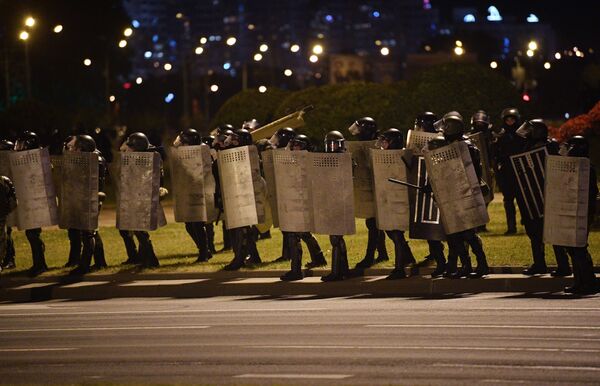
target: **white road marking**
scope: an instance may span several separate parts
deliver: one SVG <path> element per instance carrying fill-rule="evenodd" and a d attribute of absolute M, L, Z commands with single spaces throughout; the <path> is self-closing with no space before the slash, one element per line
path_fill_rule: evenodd
<path fill-rule="evenodd" d="M 60 286 L 60 288 L 77 288 L 91 286 L 95 286 L 104 285 L 110 283 L 109 281 L 80 281 L 82 282 L 78 282 Z"/>
<path fill-rule="evenodd" d="M 489 347 L 467 346 L 369 346 L 365 345 L 363 346 L 325 345 L 248 345 L 249 348 L 280 349 L 367 349 L 375 349 L 379 350 L 383 349 L 396 350 L 427 350 L 450 351 L 499 351 L 522 352 L 566 352 L 589 353 L 600 353 L 600 349 L 575 349 L 553 348 L 535 348 L 513 347 Z"/>
<path fill-rule="evenodd" d="M 579 330 L 600 330 L 600 326 L 559 326 L 537 325 L 490 325 L 480 324 L 478 325 L 464 324 L 390 324 L 370 324 L 364 326 L 367 328 L 462 328 L 460 329 L 470 328 L 511 329 L 538 329 L 561 330 L 568 330 L 572 329 Z"/>
<path fill-rule="evenodd" d="M 222 283 L 225 284 L 267 284 L 272 283 L 283 282 L 277 277 L 256 277 L 254 278 L 236 279 Z"/>
<path fill-rule="evenodd" d="M 33 352 L 54 351 L 71 351 L 79 349 L 77 348 L 22 348 L 4 349 L 0 348 L 0 352 Z"/>
<path fill-rule="evenodd" d="M 211 327 L 207 325 L 193 325 L 189 326 L 183 325 L 185 326 L 135 326 L 113 327 L 79 327 L 57 328 L 49 328 L 15 329 L 0 329 L 0 333 L 30 332 L 43 332 L 66 331 L 101 331 L 134 330 L 158 330 L 181 329 L 205 329 Z"/>
<path fill-rule="evenodd" d="M 187 280 L 183 279 L 178 280 L 137 280 L 130 282 L 117 284 L 124 287 L 135 286 L 163 286 L 178 285 L 182 285 L 198 283 L 209 280 L 210 279 L 189 279 Z"/>
<path fill-rule="evenodd" d="M 328 308 L 281 308 L 277 309 L 265 308 L 255 308 L 253 309 L 239 308 L 237 309 L 202 309 L 192 310 L 188 309 L 174 310 L 161 310 L 119 311 L 83 311 L 61 312 L 27 313 L 15 313 L 5 314 L 0 312 L 0 317 L 19 317 L 23 316 L 30 317 L 39 316 L 43 317 L 50 316 L 90 315 L 115 315 L 146 314 L 168 314 L 172 315 L 176 314 L 193 313 L 219 313 L 250 312 L 254 313 L 267 312 L 307 312 L 328 310 Z"/>
<path fill-rule="evenodd" d="M 484 368 L 513 369 L 541 370 L 573 371 L 600 371 L 600 367 L 580 366 L 568 366 L 536 365 L 509 365 L 465 364 L 455 364 L 435 363 L 431 366 L 438 367 L 445 367 L 468 368 Z"/>
<path fill-rule="evenodd" d="M 234 376 L 234 378 L 258 378 L 281 379 L 327 379 L 334 380 L 345 379 L 353 376 L 349 374 L 284 374 L 268 373 L 262 374 L 258 373 L 254 374 L 250 373 L 248 374 L 243 374 Z"/>
<path fill-rule="evenodd" d="M 59 284 L 56 282 L 43 282 L 41 283 L 32 283 L 16 287 L 8 288 L 10 290 L 16 290 L 31 289 L 45 287 L 53 286 Z"/>

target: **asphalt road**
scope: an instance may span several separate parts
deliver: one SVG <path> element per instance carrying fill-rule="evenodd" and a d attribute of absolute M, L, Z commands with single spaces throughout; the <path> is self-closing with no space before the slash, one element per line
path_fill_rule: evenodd
<path fill-rule="evenodd" d="M 270 297 L 248 298 L 220 297 L 197 299 L 117 299 L 85 302 L 63 301 L 0 304 L 0 384 L 54 383 L 283 384 L 509 384 L 600 384 L 600 304 L 597 297 L 577 299 L 529 296 L 504 293 L 430 299 L 414 298 L 360 298 Z"/>

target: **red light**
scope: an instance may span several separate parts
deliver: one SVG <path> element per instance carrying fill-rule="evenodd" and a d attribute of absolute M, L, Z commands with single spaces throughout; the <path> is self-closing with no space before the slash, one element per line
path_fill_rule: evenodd
<path fill-rule="evenodd" d="M 527 94 L 523 94 L 522 98 L 525 102 L 529 102 L 530 100 L 530 96 Z"/>
<path fill-rule="evenodd" d="M 130 82 L 127 82 L 123 84 L 123 88 L 126 89 L 130 89 L 132 85 Z"/>

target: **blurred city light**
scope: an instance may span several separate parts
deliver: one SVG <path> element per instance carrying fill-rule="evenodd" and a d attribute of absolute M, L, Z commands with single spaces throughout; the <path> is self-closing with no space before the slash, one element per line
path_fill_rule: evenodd
<path fill-rule="evenodd" d="M 210 91 L 213 92 L 213 93 L 218 91 L 219 90 L 219 86 L 216 84 L 212 84 L 210 87 Z"/>
<path fill-rule="evenodd" d="M 528 51 L 527 49 L 526 55 L 529 57 L 533 57 L 534 53 L 534 51 L 530 49 Z"/>
<path fill-rule="evenodd" d="M 223 69 L 225 70 L 229 70 L 231 67 L 231 63 L 229 62 L 225 62 L 223 65 Z"/>
<path fill-rule="evenodd" d="M 462 41 L 458 40 L 455 41 L 455 46 L 460 47 L 464 46 L 463 45 Z"/>
<path fill-rule="evenodd" d="M 232 46 L 236 44 L 237 40 L 235 37 L 229 37 L 228 39 L 227 37 L 226 43 L 228 46 Z"/>
<path fill-rule="evenodd" d="M 498 63 L 496 61 L 492 61 L 491 63 L 490 61 L 490 66 L 492 69 L 496 69 L 498 67 Z"/>
<path fill-rule="evenodd" d="M 323 53 L 323 49 L 322 45 L 318 44 L 316 44 L 312 49 L 313 54 L 318 55 L 319 55 Z"/>
<path fill-rule="evenodd" d="M 259 61 L 261 61 L 263 57 L 262 54 L 258 53 L 256 53 L 253 58 L 254 60 L 258 62 Z"/>
<path fill-rule="evenodd" d="M 203 38 L 199 38 L 201 39 L 199 40 L 201 44 L 206 44 L 207 42 L 207 38 L 205 37 L 201 37 Z"/>
<path fill-rule="evenodd" d="M 259 51 L 264 52 L 268 51 L 269 48 L 267 44 L 261 44 L 259 48 Z"/>
<path fill-rule="evenodd" d="M 163 67 L 165 69 L 163 70 L 170 71 L 172 69 L 172 65 L 169 63 L 165 63 Z"/>
<path fill-rule="evenodd" d="M 125 40 L 120 40 L 118 44 L 119 47 L 122 48 L 126 47 L 127 45 L 127 41 Z"/>
<path fill-rule="evenodd" d="M 316 63 L 319 59 L 317 55 L 312 55 L 309 57 L 309 61 L 313 63 Z"/>
<path fill-rule="evenodd" d="M 476 21 L 476 19 L 474 15 L 472 14 L 468 14 L 464 16 L 463 21 L 463 22 L 468 23 L 472 23 Z"/>
<path fill-rule="evenodd" d="M 551 68 L 551 63 L 549 62 L 545 62 L 544 64 L 544 68 L 548 70 L 549 69 Z"/>
<path fill-rule="evenodd" d="M 522 97 L 523 101 L 528 102 L 530 101 L 530 97 L 526 92 Z"/>
<path fill-rule="evenodd" d="M 534 51 L 538 49 L 538 45 L 537 42 L 532 40 L 528 44 L 528 48 L 529 50 L 533 50 Z"/>
<path fill-rule="evenodd" d="M 527 20 L 528 23 L 535 23 L 539 22 L 539 18 L 535 15 L 536 14 L 530 13 L 526 20 Z"/>
<path fill-rule="evenodd" d="M 139 21 L 134 19 L 133 21 L 132 19 L 132 26 L 137 29 L 138 28 L 140 27 L 140 23 Z"/>
<path fill-rule="evenodd" d="M 91 66 L 92 62 L 89 58 L 85 58 L 83 61 L 83 64 L 87 67 Z"/>
<path fill-rule="evenodd" d="M 53 30 L 54 33 L 59 33 L 63 30 L 63 26 L 59 24 L 60 25 L 56 25 Z"/>
<path fill-rule="evenodd" d="M 267 87 L 263 85 L 261 85 L 260 87 L 259 85 L 258 91 L 261 93 L 265 93 L 267 91 Z"/>
<path fill-rule="evenodd" d="M 560 60 L 562 56 L 559 52 L 556 52 L 554 56 L 556 58 L 554 59 Z"/>
<path fill-rule="evenodd" d="M 173 100 L 175 96 L 173 93 L 169 93 L 165 96 L 164 101 L 167 103 L 171 103 Z"/>
<path fill-rule="evenodd" d="M 300 48 L 298 44 L 294 44 L 290 47 L 290 51 L 295 53 L 299 51 L 300 49 Z"/>
<path fill-rule="evenodd" d="M 109 97 L 109 101 L 112 102 L 114 102 L 116 99 L 114 95 L 110 95 Z"/>
<path fill-rule="evenodd" d="M 142 77 L 137 77 L 135 81 L 137 85 L 138 84 L 139 85 L 143 83 L 143 81 Z"/>
<path fill-rule="evenodd" d="M 129 28 L 129 27 L 125 29 L 123 33 L 124 36 L 129 37 L 133 34 L 133 32 L 132 28 Z"/>
<path fill-rule="evenodd" d="M 463 55 L 464 53 L 464 49 L 462 47 L 458 47 L 458 46 L 454 48 L 454 53 L 459 56 Z"/>
<path fill-rule="evenodd" d="M 293 73 L 291 69 L 285 69 L 284 71 L 284 75 L 289 77 L 289 75 L 290 77 Z"/>
<path fill-rule="evenodd" d="M 381 55 L 385 56 L 389 55 L 390 51 L 388 47 L 382 47 L 380 50 Z"/>
<path fill-rule="evenodd" d="M 201 47 L 196 47 L 195 50 L 195 54 L 198 55 L 202 54 L 204 51 L 205 50 Z"/>
<path fill-rule="evenodd" d="M 33 17 L 30 16 L 25 19 L 25 25 L 28 27 L 33 27 L 35 25 L 36 21 Z"/>
<path fill-rule="evenodd" d="M 29 37 L 29 33 L 26 31 L 21 31 L 19 35 L 19 39 L 24 41 L 28 40 Z"/>
<path fill-rule="evenodd" d="M 502 21 L 503 19 L 498 9 L 494 6 L 490 6 L 487 10 L 489 13 L 488 17 L 487 15 L 487 20 L 490 21 Z"/>

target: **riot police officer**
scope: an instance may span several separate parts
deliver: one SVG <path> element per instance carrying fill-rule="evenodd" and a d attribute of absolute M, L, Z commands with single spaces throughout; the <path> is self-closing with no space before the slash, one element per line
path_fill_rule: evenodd
<path fill-rule="evenodd" d="M 6 256 L 7 254 L 8 243 L 6 221 L 9 214 L 15 209 L 17 204 L 15 190 L 11 180 L 6 176 L 1 175 L 0 178 L 0 256 Z M 0 265 L 0 273 L 3 267 Z"/>
<path fill-rule="evenodd" d="M 543 239 L 543 216 L 535 216 L 533 218 L 525 214 L 521 216 L 525 231 L 530 240 L 533 258 L 533 264 L 524 270 L 522 273 L 528 276 L 547 273 L 547 267 L 545 259 L 545 249 Z M 522 151 L 529 151 L 540 148 L 545 147 L 549 153 L 556 155 L 556 148 L 548 138 L 548 128 L 542 119 L 527 120 L 514 132 L 522 139 Z M 553 276 L 569 276 L 571 272 L 566 251 L 563 247 L 557 246 L 553 246 L 553 248 L 557 263 L 557 270 L 553 272 Z M 527 213 L 525 198 L 521 194 L 517 194 L 516 197 L 521 213 Z M 513 175 L 515 180 L 512 184 L 517 185 L 516 176 Z"/>
<path fill-rule="evenodd" d="M 95 270 L 107 267 L 104 255 L 104 251 L 102 241 L 98 230 L 77 230 L 79 234 L 80 245 L 77 246 L 77 250 L 81 252 L 78 265 L 75 269 L 70 272 L 71 275 L 82 275 L 90 271 L 90 269 Z M 71 138 L 66 147 L 66 151 L 74 151 L 95 153 L 98 157 L 99 172 L 98 175 L 98 198 L 99 212 L 105 197 L 104 188 L 107 167 L 106 162 L 97 149 L 94 139 L 88 135 L 78 135 Z M 94 257 L 95 263 L 93 267 L 90 267 L 92 256 Z"/>
<path fill-rule="evenodd" d="M 415 261 L 414 257 L 407 241 L 404 236 L 404 231 L 396 229 L 397 230 L 386 230 L 385 232 L 394 244 L 395 258 L 393 271 L 385 278 L 389 280 L 398 279 L 402 279 L 406 277 L 405 266 Z M 404 139 L 401 131 L 395 128 L 391 128 L 378 135 L 377 147 L 384 150 L 402 149 L 404 146 Z"/>
<path fill-rule="evenodd" d="M 260 124 L 257 120 L 253 118 L 253 119 L 246 121 L 244 121 L 241 128 L 244 129 L 249 130 L 247 131 L 251 132 L 258 129 L 261 125 Z"/>
<path fill-rule="evenodd" d="M 237 270 L 247 264 L 258 264 L 262 261 L 256 246 L 256 241 L 250 225 L 236 228 L 229 229 L 234 255 L 233 260 L 222 269 L 227 270 Z M 232 148 L 253 145 L 252 137 L 249 131 L 245 129 L 239 129 L 234 131 L 226 138 L 225 145 L 228 148 Z"/>
<path fill-rule="evenodd" d="M 149 233 L 146 231 L 135 231 L 119 230 L 125 244 L 129 257 L 127 262 L 135 264 L 139 264 L 145 267 L 157 267 L 160 265 L 153 248 Z M 153 152 L 157 151 L 155 147 L 151 145 L 146 135 L 140 132 L 137 132 L 130 135 L 120 148 L 121 152 Z M 167 194 L 167 190 L 162 185 L 162 166 L 161 168 L 161 185 L 159 194 L 161 198 Z M 136 247 L 133 239 L 133 235 L 137 238 L 139 246 L 136 252 Z M 135 260 L 129 261 L 133 256 Z"/>
<path fill-rule="evenodd" d="M 325 282 L 342 280 L 348 277 L 349 273 L 347 250 L 343 235 L 330 235 L 329 237 L 332 248 L 332 266 L 331 273 L 321 277 L 321 280 Z M 326 153 L 342 153 L 346 151 L 345 144 L 345 137 L 338 131 L 330 131 L 325 137 L 324 141 Z"/>
<path fill-rule="evenodd" d="M 477 234 L 475 229 L 470 229 L 447 235 L 450 248 L 455 250 L 461 262 L 461 268 L 451 275 L 451 278 L 460 278 L 465 277 L 478 278 L 489 274 L 489 268 L 481 239 Z M 436 124 L 443 133 L 444 140 L 449 144 L 459 141 L 463 141 L 467 144 L 476 175 L 482 189 L 488 188 L 482 181 L 482 174 L 480 157 L 480 153 L 476 146 L 467 139 L 464 135 L 464 124 L 462 116 L 457 112 L 453 111 L 448 113 L 439 121 Z M 469 245 L 476 257 L 477 267 L 473 273 L 471 261 L 468 251 L 465 246 L 465 243 Z"/>
<path fill-rule="evenodd" d="M 372 217 L 366 219 L 365 222 L 368 232 L 367 246 L 364 258 L 356 265 L 355 269 L 362 270 L 368 268 L 377 263 L 389 260 L 385 243 L 385 235 L 383 231 L 376 228 L 376 219 Z M 370 117 L 363 117 L 356 120 L 348 129 L 351 135 L 355 137 L 360 141 L 372 141 L 377 139 L 377 125 L 374 119 Z M 378 253 L 378 257 L 375 260 L 375 249 Z"/>
<path fill-rule="evenodd" d="M 567 252 L 571 257 L 573 269 L 574 285 L 565 288 L 565 292 L 579 294 L 593 294 L 599 292 L 598 281 L 595 276 L 592 258 L 587 247 L 566 247 Z M 574 136 L 568 140 L 561 148 L 560 155 L 571 157 L 582 157 L 589 158 L 589 143 L 583 136 Z M 588 196 L 588 234 L 594 219 L 594 215 L 596 211 L 596 198 L 598 194 L 597 181 L 597 177 L 594 166 L 590 164 L 590 170 Z"/>
<path fill-rule="evenodd" d="M 226 149 L 225 141 L 229 136 L 233 134 L 234 128 L 231 124 L 223 124 L 217 127 L 212 145 L 215 152 Z M 215 194 L 215 204 L 220 213 L 224 212 L 220 194 L 220 178 L 219 178 L 217 162 L 213 160 L 213 173 L 215 180 L 216 187 Z M 219 252 L 227 251 L 232 249 L 230 235 L 223 221 L 222 222 L 223 246 Z M 216 154 L 214 156 L 216 160 Z M 218 223 L 218 218 L 216 222 Z"/>
<path fill-rule="evenodd" d="M 0 254 L 0 258 L 3 258 L 0 262 L 0 268 L 11 269 L 16 267 L 15 258 L 15 252 L 14 243 L 12 237 L 12 226 L 6 226 L 5 234 L 6 244 L 5 248 L 4 253 Z M 0 151 L 14 151 L 14 143 L 5 139 L 0 142 Z M 13 189 L 14 192 L 14 186 Z"/>
<path fill-rule="evenodd" d="M 197 247 L 198 255 L 196 262 L 205 262 L 212 258 L 212 255 L 209 249 L 208 244 L 207 234 L 204 221 L 197 221 L 193 222 L 185 222 L 185 228 Z M 173 144 L 174 147 L 199 145 L 202 143 L 200 135 L 195 129 L 190 128 L 181 131 L 175 140 Z"/>
<path fill-rule="evenodd" d="M 481 135 L 476 143 L 480 151 L 481 164 L 484 180 L 484 182 L 489 186 L 489 193 L 484 197 L 487 207 L 493 198 L 493 183 L 491 175 L 489 153 L 490 155 L 491 131 L 492 126 L 489 114 L 483 110 L 478 110 L 472 115 L 469 129 L 467 133 L 470 137 L 479 134 Z M 478 229 L 478 231 L 487 231 L 485 224 Z M 473 137 L 471 140 L 476 141 Z"/>
<path fill-rule="evenodd" d="M 503 195 L 503 203 L 506 214 L 507 228 L 505 235 L 511 235 L 516 233 L 516 209 L 514 203 L 516 196 L 516 189 L 514 175 L 510 161 L 510 156 L 516 154 L 520 153 L 524 141 L 515 133 L 520 124 L 521 117 L 518 109 L 511 107 L 503 110 L 501 114 L 502 126 L 493 131 L 494 140 L 492 153 L 493 155 L 496 180 Z"/>
<path fill-rule="evenodd" d="M 33 264 L 31 268 L 27 271 L 30 276 L 36 276 L 48 270 L 48 269 L 45 259 L 45 245 L 41 238 L 42 228 L 34 228 L 25 230 L 26 236 L 31 248 Z M 24 151 L 36 149 L 41 147 L 38 135 L 36 133 L 29 131 L 24 131 L 18 138 L 15 144 L 15 152 Z"/>

